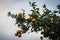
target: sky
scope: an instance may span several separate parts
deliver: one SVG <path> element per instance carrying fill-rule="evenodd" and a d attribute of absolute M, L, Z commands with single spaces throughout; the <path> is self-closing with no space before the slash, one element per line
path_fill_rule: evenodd
<path fill-rule="evenodd" d="M 18 13 L 23 11 L 21 9 L 24 9 L 26 11 L 26 15 L 32 12 L 30 12 L 31 7 L 30 6 L 28 2 L 31 1 L 31 2 L 36 2 L 38 8 L 39 7 L 40 8 L 40 11 L 42 13 L 42 9 L 44 9 L 42 8 L 43 4 L 46 4 L 47 8 L 51 9 L 51 10 L 58 10 L 57 7 L 56 7 L 57 5 L 60 4 L 60 1 L 59 0 L 0 0 L 0 40 L 40 40 L 40 37 L 41 36 L 40 33 L 35 33 L 34 31 L 33 33 L 27 33 L 22 35 L 22 37 L 21 38 L 19 38 L 14 35 L 17 29 L 18 30 L 19 28 L 15 25 L 15 20 L 10 17 L 7 16 L 7 14 L 10 11 L 11 13 L 17 14 Z M 33 36 L 35 36 L 33 37 Z M 40 36 L 39 35 L 40 35 Z M 46 40 L 46 39 L 45 40 Z"/>

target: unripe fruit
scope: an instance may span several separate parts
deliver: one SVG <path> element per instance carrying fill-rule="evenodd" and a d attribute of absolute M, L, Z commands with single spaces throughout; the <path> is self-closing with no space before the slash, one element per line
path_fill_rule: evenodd
<path fill-rule="evenodd" d="M 36 21 L 36 19 L 34 17 L 32 20 L 32 23 L 35 23 Z"/>

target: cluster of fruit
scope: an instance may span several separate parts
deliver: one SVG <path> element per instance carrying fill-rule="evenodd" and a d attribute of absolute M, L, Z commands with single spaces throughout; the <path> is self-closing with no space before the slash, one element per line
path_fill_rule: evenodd
<path fill-rule="evenodd" d="M 28 18 L 32 23 L 36 23 L 37 20 L 35 20 L 37 19 L 31 16 Z M 22 17 L 22 21 L 25 22 L 23 21 L 27 20 L 25 17 L 24 18 L 22 13 L 20 13 L 16 16 L 21 17 Z M 35 16 L 39 16 L 39 14 L 37 13 L 35 13 Z M 17 21 L 17 20 L 16 19 L 16 21 Z M 20 20 L 19 19 L 19 21 L 20 21 Z"/>
<path fill-rule="evenodd" d="M 17 30 L 17 33 L 16 31 L 15 36 L 21 37 L 22 35 L 21 30 Z"/>
<path fill-rule="evenodd" d="M 27 32 L 27 28 L 26 28 L 22 30 L 17 30 L 15 34 L 15 36 L 21 37 L 22 35 L 22 33 L 26 33 Z"/>
<path fill-rule="evenodd" d="M 36 23 L 37 20 L 31 16 L 30 15 L 29 19 L 32 23 Z"/>
<path fill-rule="evenodd" d="M 33 24 L 37 22 L 37 18 L 35 18 L 32 16 L 31 16 L 27 19 L 25 17 L 25 15 L 24 17 L 22 13 L 18 13 L 17 16 L 17 20 L 15 21 L 20 23 L 21 22 L 23 22 L 21 21 L 25 22 L 25 20 L 28 20 L 33 23 Z M 17 30 L 16 34 L 14 35 L 20 37 L 21 37 L 22 33 L 26 33 L 28 29 L 27 27 L 23 27 L 22 30 Z M 37 14 L 36 12 L 34 16 L 39 16 L 38 12 Z M 23 24 L 24 23 L 22 23 L 22 24 Z M 17 23 L 17 24 L 18 24 L 18 23 Z"/>
<path fill-rule="evenodd" d="M 34 13 L 36 14 L 32 14 L 34 15 L 30 14 L 33 16 L 31 16 L 28 18 L 32 23 L 36 23 L 37 21 L 38 16 L 39 18 L 39 13 Z"/>
<path fill-rule="evenodd" d="M 60 21 L 59 21 L 60 20 L 60 17 L 57 16 L 56 13 L 57 13 L 57 11 L 54 11 L 53 12 L 46 7 L 46 4 L 43 5 L 43 7 L 44 9 L 43 9 L 43 14 L 41 16 L 39 11 L 39 8 L 36 8 L 37 5 L 35 5 L 36 2 L 33 2 L 33 3 L 29 2 L 29 3 L 33 9 L 31 10 L 32 14 L 27 15 L 29 16 L 29 18 L 27 18 L 25 17 L 25 11 L 23 11 L 23 13 L 19 13 L 15 15 L 14 14 L 12 14 L 9 11 L 8 16 L 11 16 L 11 17 L 16 19 L 16 23 L 18 27 L 20 28 L 21 30 L 17 30 L 17 32 L 15 33 L 15 36 L 21 37 L 23 33 L 26 33 L 30 27 L 32 33 L 34 31 L 37 32 L 38 31 L 44 30 L 40 33 L 43 34 L 44 37 L 52 37 L 51 39 L 55 37 L 52 36 L 53 35 L 53 33 L 51 33 L 52 32 L 56 33 L 55 35 L 59 34 L 60 35 L 59 33 L 60 31 L 59 31 L 60 25 L 59 24 L 60 24 Z M 59 31 L 59 32 L 56 31 Z M 57 32 L 57 33 L 56 32 Z"/>

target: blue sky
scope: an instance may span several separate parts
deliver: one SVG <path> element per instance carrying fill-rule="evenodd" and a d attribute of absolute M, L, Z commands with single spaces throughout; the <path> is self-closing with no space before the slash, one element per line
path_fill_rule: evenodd
<path fill-rule="evenodd" d="M 28 2 L 29 1 L 34 2 L 32 1 L 36 2 L 38 8 L 39 6 L 41 14 L 42 12 L 42 8 L 43 10 L 42 5 L 45 4 L 48 6 L 46 7 L 52 10 L 57 10 L 57 7 L 56 7 L 59 3 L 60 5 L 60 1 L 58 0 L 0 0 L 0 39 L 1 39 L 5 40 L 3 39 L 10 40 L 8 39 L 14 40 L 18 40 L 16 39 L 21 40 L 25 40 L 23 39 L 29 40 L 40 40 L 39 37 L 40 34 L 39 33 L 35 34 L 37 33 L 28 33 L 30 34 L 27 33 L 25 34 L 20 38 L 15 37 L 14 34 L 15 33 L 17 29 L 19 29 L 15 24 L 15 20 L 10 17 L 7 16 L 7 14 L 10 10 L 13 14 L 14 13 L 16 14 L 23 11 L 20 9 L 24 9 L 26 11 L 26 15 L 31 12 L 30 11 L 31 8 Z M 34 36 L 34 37 L 33 38 L 33 36 Z M 27 38 L 28 38 L 29 39 L 27 39 Z"/>

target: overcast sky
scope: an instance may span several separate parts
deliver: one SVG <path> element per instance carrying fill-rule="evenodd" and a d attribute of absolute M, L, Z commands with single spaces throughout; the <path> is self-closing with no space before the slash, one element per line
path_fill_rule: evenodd
<path fill-rule="evenodd" d="M 10 17 L 7 16 L 7 14 L 10 10 L 12 13 L 16 13 L 16 14 L 23 11 L 20 10 L 23 9 L 26 11 L 26 14 L 30 13 L 30 10 L 31 8 L 28 2 L 29 1 L 34 2 L 32 1 L 37 2 L 36 4 L 38 5 L 36 6 L 40 8 L 40 12 L 42 12 L 42 5 L 45 4 L 48 6 L 46 7 L 52 10 L 56 10 L 58 8 L 56 7 L 59 3 L 60 5 L 60 1 L 58 0 L 0 0 L 0 40 L 41 40 L 39 38 L 39 36 L 40 38 L 39 33 L 31 33 L 27 34 L 29 33 L 23 34 L 23 36 L 21 38 L 15 37 L 14 34 L 15 33 L 17 29 L 19 29 L 15 24 L 15 20 Z M 34 37 L 33 38 L 33 36 L 34 36 Z"/>

